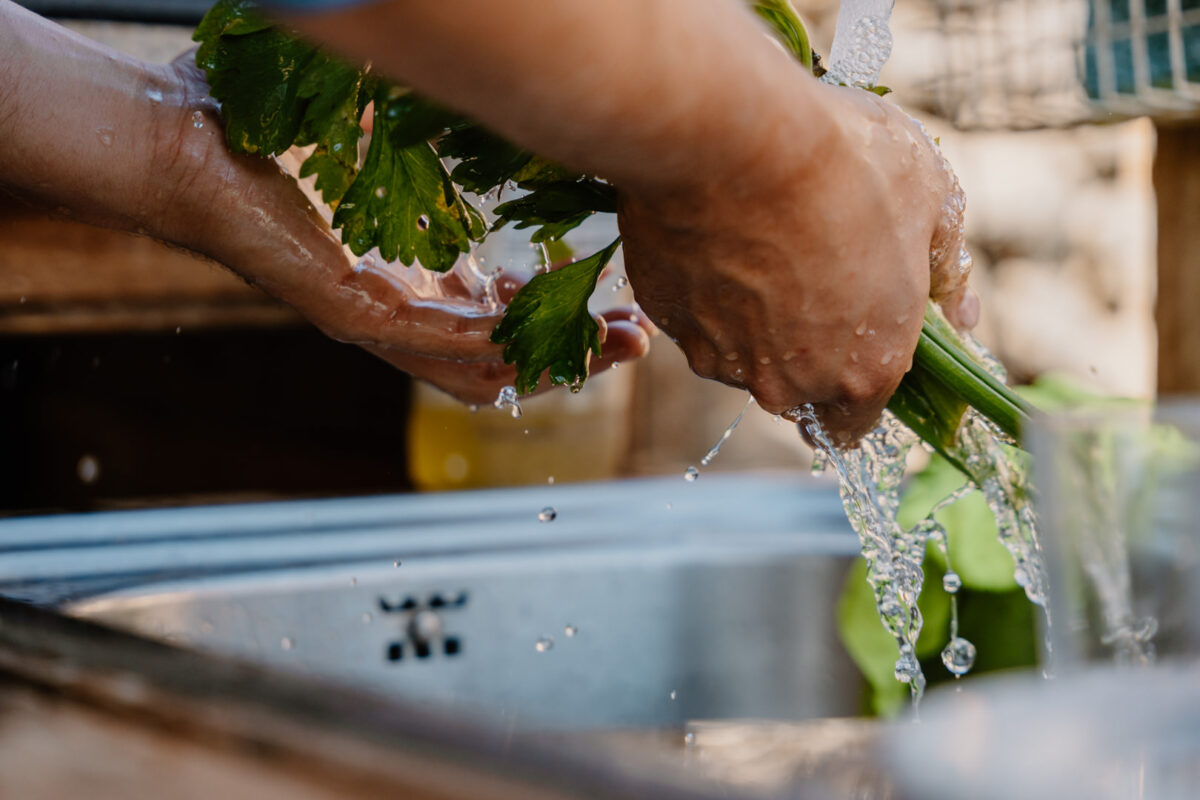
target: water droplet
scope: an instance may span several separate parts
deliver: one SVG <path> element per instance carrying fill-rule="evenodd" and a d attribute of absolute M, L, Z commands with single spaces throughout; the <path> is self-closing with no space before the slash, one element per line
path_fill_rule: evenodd
<path fill-rule="evenodd" d="M 356 586 L 357 584 L 357 578 L 355 577 L 351 577 L 350 580 L 350 585 L 352 586 Z"/>
<path fill-rule="evenodd" d="M 552 475 L 547 477 L 547 483 L 552 486 L 555 482 L 555 477 Z"/>
<path fill-rule="evenodd" d="M 857 352 L 851 351 L 849 355 L 850 360 L 854 363 L 859 363 L 859 357 Z"/>
<path fill-rule="evenodd" d="M 684 741 L 685 747 L 689 748 L 694 747 L 695 743 L 695 733 L 690 731 L 685 733 L 684 737 Z"/>
<path fill-rule="evenodd" d="M 163 92 L 157 88 L 152 87 L 147 89 L 145 94 L 150 103 L 157 104 L 163 100 Z"/>
<path fill-rule="evenodd" d="M 895 353 L 891 352 L 887 352 L 881 359 L 880 364 L 882 365 L 886 365 L 890 363 L 894 357 Z"/>
<path fill-rule="evenodd" d="M 576 636 L 578 632 L 578 627 L 571 624 L 565 625 L 564 631 L 565 637 L 572 638 Z"/>
<path fill-rule="evenodd" d="M 381 199 L 385 198 L 388 194 L 388 189 L 384 186 L 380 185 L 375 188 L 374 193 L 375 197 Z M 418 219 L 418 227 L 420 227 L 420 222 Z"/>
<path fill-rule="evenodd" d="M 177 326 L 175 330 L 176 335 L 177 335 L 181 334 L 182 330 L 181 326 Z"/>
<path fill-rule="evenodd" d="M 498 411 L 509 407 L 511 415 L 514 419 L 519 419 L 522 415 L 522 411 L 516 390 L 514 386 L 509 385 L 501 388 L 493 405 Z"/>
<path fill-rule="evenodd" d="M 291 637 L 286 636 L 281 639 L 280 644 L 282 650 L 288 651 L 292 650 L 295 645 L 295 640 Z"/>
<path fill-rule="evenodd" d="M 197 129 L 202 129 L 205 125 L 203 112 L 196 110 L 192 112 L 191 118 L 193 127 Z"/>
<path fill-rule="evenodd" d="M 671 510 L 673 509 L 673 505 L 671 502 L 667 502 L 665 506 L 666 510 L 670 511 Z"/>
<path fill-rule="evenodd" d="M 669 700 L 674 701 L 677 699 L 677 690 L 673 689 L 669 693 Z"/>
<path fill-rule="evenodd" d="M 544 523 L 553 522 L 557 517 L 557 510 L 553 507 L 547 506 L 538 513 L 538 521 Z"/>
<path fill-rule="evenodd" d="M 629 321 L 630 321 L 634 323 L 638 323 L 639 319 L 638 315 L 632 313 L 629 317 Z"/>
<path fill-rule="evenodd" d="M 894 669 L 894 678 L 899 682 L 904 683 L 908 683 L 913 680 L 915 676 L 919 674 L 919 665 L 912 656 L 902 657 L 896 661 Z"/>
<path fill-rule="evenodd" d="M 626 276 L 619 276 L 616 280 L 612 288 L 612 292 L 616 293 L 620 291 L 628 285 L 628 282 Z"/>
<path fill-rule="evenodd" d="M 610 365 L 610 369 L 616 369 L 621 366 L 619 361 L 613 361 Z"/>
<path fill-rule="evenodd" d="M 771 363 L 771 356 L 764 356 L 758 360 L 758 363 L 762 364 L 764 367 Z"/>
<path fill-rule="evenodd" d="M 364 624 L 368 624 L 372 621 L 373 617 L 370 612 L 364 612 L 362 615 L 361 620 Z"/>
<path fill-rule="evenodd" d="M 688 482 L 695 482 L 699 476 L 699 472 L 695 466 L 688 466 L 684 473 L 684 480 Z"/>
<path fill-rule="evenodd" d="M 736 352 L 731 352 L 724 355 L 725 360 L 730 361 L 735 361 L 739 359 L 739 354 Z"/>
<path fill-rule="evenodd" d="M 909 319 L 910 315 L 906 313 L 906 314 L 897 315 L 896 320 L 897 325 L 902 325 Z"/>
<path fill-rule="evenodd" d="M 393 564 L 394 568 L 398 568 L 402 566 L 402 561 L 398 559 L 393 562 Z"/>
<path fill-rule="evenodd" d="M 867 329 L 867 323 L 864 319 L 858 326 L 855 330 L 855 335 L 862 336 L 866 333 Z"/>
<path fill-rule="evenodd" d="M 944 591 L 950 594 L 955 594 L 962 588 L 962 581 L 960 576 L 956 572 L 950 571 L 943 576 L 943 585 Z"/>
<path fill-rule="evenodd" d="M 22 295 L 19 299 L 19 304 L 25 304 L 27 301 L 27 297 Z"/>
<path fill-rule="evenodd" d="M 535 644 L 535 648 L 536 652 L 543 653 L 551 650 L 554 646 L 554 637 L 551 635 L 544 635 L 546 636 L 539 637 Z"/>
<path fill-rule="evenodd" d="M 93 484 L 100 478 L 100 465 L 98 460 L 94 455 L 86 454 L 81 457 L 77 463 L 77 474 L 81 482 L 89 485 Z"/>
<path fill-rule="evenodd" d="M 426 231 L 430 226 L 430 218 L 426 215 L 420 215 L 417 219 L 416 224 L 419 231 Z"/>
<path fill-rule="evenodd" d="M 112 146 L 114 139 L 114 132 L 112 128 L 103 127 L 98 129 L 97 130 L 97 136 L 102 145 L 107 146 Z"/>
<path fill-rule="evenodd" d="M 969 641 L 960 637 L 954 637 L 941 652 L 941 657 L 946 669 L 957 677 L 961 677 L 972 669 L 976 656 L 976 647 Z"/>

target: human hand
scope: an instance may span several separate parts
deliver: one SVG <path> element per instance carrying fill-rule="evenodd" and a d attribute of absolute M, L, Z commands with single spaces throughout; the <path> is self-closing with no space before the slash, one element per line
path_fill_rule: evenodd
<path fill-rule="evenodd" d="M 973 325 L 978 305 L 965 286 L 970 260 L 962 260 L 962 197 L 957 182 L 925 131 L 896 107 L 862 90 L 818 85 L 817 101 L 777 110 L 777 119 L 762 119 L 763 141 L 730 143 L 739 160 L 700 176 L 692 186 L 672 185 L 661 191 L 645 186 L 621 194 L 620 215 L 628 276 L 641 307 L 684 351 L 696 374 L 749 390 L 766 411 L 783 414 L 803 403 L 813 403 L 837 442 L 850 443 L 870 430 L 911 364 L 928 296 L 943 303 L 952 322 L 964 328 Z"/>
<path fill-rule="evenodd" d="M 170 192 L 170 202 L 153 210 L 142 226 L 157 236 L 212 257 L 294 307 L 332 338 L 361 345 L 390 363 L 470 404 L 493 401 L 501 387 L 514 381 L 516 370 L 502 362 L 501 347 L 490 342 L 490 334 L 522 282 L 506 277 L 498 281 L 496 296 L 487 297 L 480 282 L 463 270 L 438 277 L 417 267 L 392 266 L 370 256 L 356 262 L 346 253 L 327 221 L 278 161 L 235 155 L 226 149 L 217 111 L 190 53 L 178 58 L 169 71 L 176 87 L 175 124 L 164 125 L 155 151 L 163 168 L 159 183 L 187 190 Z M 617 361 L 637 358 L 647 352 L 651 327 L 644 317 L 625 307 L 600 316 L 604 356 L 589 365 L 593 375 Z"/>

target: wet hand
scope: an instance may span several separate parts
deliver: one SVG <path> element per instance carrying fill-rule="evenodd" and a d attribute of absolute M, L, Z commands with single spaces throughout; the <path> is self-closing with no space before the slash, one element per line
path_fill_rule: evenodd
<path fill-rule="evenodd" d="M 155 149 L 160 170 L 156 183 L 169 188 L 170 202 L 146 214 L 145 226 L 152 234 L 204 254 L 228 266 L 249 281 L 291 305 L 332 338 L 357 344 L 396 366 L 468 403 L 492 402 L 501 387 L 514 381 L 515 371 L 501 359 L 501 347 L 490 342 L 490 334 L 503 315 L 505 304 L 522 285 L 516 279 L 502 278 L 490 300 L 474 277 L 459 271 L 438 277 L 415 266 L 389 265 L 369 256 L 356 262 L 341 245 L 322 211 L 318 211 L 279 161 L 232 154 L 226 149 L 217 112 L 190 54 L 183 55 L 170 67 L 176 86 L 173 124 L 164 125 Z M 604 357 L 589 365 L 593 374 L 618 361 L 631 360 L 647 353 L 652 325 L 630 308 L 607 311 L 601 318 Z"/>
<path fill-rule="evenodd" d="M 970 260 L 961 260 L 961 191 L 933 142 L 908 116 L 889 103 L 861 90 L 820 86 L 818 102 L 779 111 L 775 119 L 763 119 L 764 141 L 731 143 L 730 150 L 742 155 L 723 172 L 717 164 L 689 186 L 643 187 L 622 194 L 620 213 L 628 276 L 639 303 L 653 321 L 681 346 L 696 374 L 751 391 L 763 409 L 782 414 L 804 403 L 813 403 L 835 437 L 848 444 L 871 429 L 911 363 L 928 297 L 943 302 L 953 322 L 963 327 L 973 324 L 978 305 L 965 287 Z"/>

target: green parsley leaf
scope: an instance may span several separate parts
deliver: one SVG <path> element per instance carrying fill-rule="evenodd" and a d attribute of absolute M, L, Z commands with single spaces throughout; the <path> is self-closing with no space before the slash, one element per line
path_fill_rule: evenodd
<path fill-rule="evenodd" d="M 268 25 L 254 5 L 243 0 L 221 0 L 208 13 L 192 37 L 201 44 L 195 61 L 206 73 L 212 96 L 221 102 L 228 144 L 233 151 L 269 155 L 281 153 L 294 143 L 304 122 L 309 100 L 299 95 L 300 85 L 306 81 L 310 69 L 321 69 L 330 63 L 328 58 L 320 56 L 313 46 Z"/>
<path fill-rule="evenodd" d="M 296 142 L 301 145 L 316 144 L 314 151 L 301 166 L 300 177 L 317 176 L 315 187 L 322 192 L 323 201 L 332 205 L 342 197 L 353 180 L 357 170 L 358 142 L 363 133 L 360 123 L 360 94 L 365 75 L 352 67 L 325 58 L 326 63 L 319 68 L 306 70 L 297 91 L 297 97 L 309 100 Z M 319 53 L 316 58 L 324 59 Z"/>
<path fill-rule="evenodd" d="M 443 272 L 451 268 L 461 253 L 469 250 L 471 239 L 484 233 L 482 218 L 462 200 L 432 145 L 422 141 L 408 147 L 396 148 L 394 134 L 402 140 L 408 119 L 404 113 L 397 113 L 391 104 L 405 101 L 404 96 L 396 97 L 391 87 L 381 86 L 375 96 L 374 131 L 365 161 L 334 214 L 333 225 L 342 228 L 343 239 L 357 256 L 376 246 L 387 261 L 399 260 L 408 266 L 418 259 L 423 267 Z"/>
<path fill-rule="evenodd" d="M 387 104 L 387 115 L 390 123 L 389 130 L 392 146 L 401 149 L 442 136 L 451 126 L 469 124 L 463 117 L 415 94 L 395 87 L 389 93 Z"/>
<path fill-rule="evenodd" d="M 460 160 L 451 173 L 454 181 L 468 191 L 481 195 L 503 185 L 531 161 L 533 155 L 518 148 L 483 128 L 471 124 L 453 129 L 438 142 L 439 155 Z"/>
<path fill-rule="evenodd" d="M 602 250 L 584 259 L 554 271 L 537 275 L 519 291 L 509 304 L 506 314 L 492 334 L 492 342 L 506 345 L 503 352 L 504 362 L 517 365 L 516 389 L 524 395 L 537 389 L 542 372 L 547 370 L 552 384 L 580 385 L 587 378 L 587 355 L 589 350 L 597 356 L 601 354 L 598 325 L 589 312 L 587 304 L 600 274 L 620 245 L 619 237 Z"/>
<path fill-rule="evenodd" d="M 512 221 L 517 229 L 540 226 L 530 239 L 536 243 L 558 240 L 596 212 L 616 213 L 616 191 L 609 185 L 593 179 L 583 178 L 578 180 L 550 183 L 524 196 L 500 205 L 495 209 L 498 219 L 493 229 L 498 229 Z"/>

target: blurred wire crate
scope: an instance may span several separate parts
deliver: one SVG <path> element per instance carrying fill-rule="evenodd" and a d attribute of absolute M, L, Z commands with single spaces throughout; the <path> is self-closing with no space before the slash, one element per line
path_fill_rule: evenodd
<path fill-rule="evenodd" d="M 931 0 L 925 19 L 931 34 L 927 45 L 926 73 L 918 86 L 918 98 L 929 109 L 965 129 L 1018 129 L 1055 127 L 1149 115 L 1159 119 L 1200 118 L 1200 0 Z"/>

